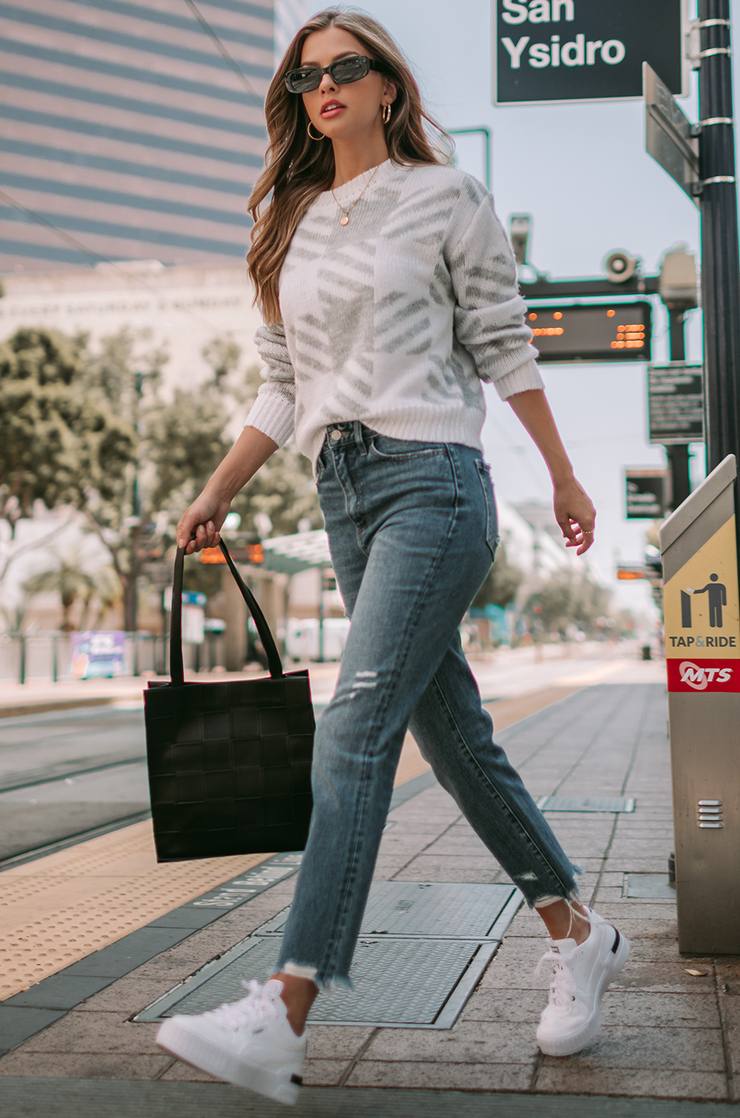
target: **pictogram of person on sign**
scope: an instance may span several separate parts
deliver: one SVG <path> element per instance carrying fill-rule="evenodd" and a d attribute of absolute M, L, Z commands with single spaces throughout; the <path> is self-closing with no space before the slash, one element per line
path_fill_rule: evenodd
<path fill-rule="evenodd" d="M 727 594 L 725 585 L 719 582 L 717 573 L 711 573 L 710 582 L 705 587 L 695 590 L 687 586 L 687 593 L 694 595 L 707 592 L 709 608 L 709 627 L 723 627 L 722 607 L 727 605 Z"/>

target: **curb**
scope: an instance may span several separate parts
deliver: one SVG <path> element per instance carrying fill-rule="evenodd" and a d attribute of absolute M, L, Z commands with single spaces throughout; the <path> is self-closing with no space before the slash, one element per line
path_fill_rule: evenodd
<path fill-rule="evenodd" d="M 118 700 L 120 696 L 82 696 L 78 698 L 30 701 L 31 702 L 4 705 L 0 704 L 0 719 L 16 717 L 31 714 L 35 714 L 80 708 L 110 705 Z"/>

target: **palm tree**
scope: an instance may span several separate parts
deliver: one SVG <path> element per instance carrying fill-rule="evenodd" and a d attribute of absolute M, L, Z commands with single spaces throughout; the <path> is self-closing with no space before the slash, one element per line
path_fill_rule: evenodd
<path fill-rule="evenodd" d="M 21 587 L 29 597 L 44 592 L 53 591 L 59 594 L 62 607 L 62 617 L 61 630 L 67 632 L 74 628 L 70 618 L 71 609 L 77 601 L 81 601 L 83 608 L 81 620 L 85 626 L 90 606 L 96 599 L 99 603 L 98 620 L 109 606 L 114 605 L 120 596 L 120 591 L 111 579 L 111 568 L 105 567 L 92 574 L 81 565 L 79 554 L 76 549 L 65 554 L 56 553 L 57 562 L 55 566 L 31 576 Z"/>

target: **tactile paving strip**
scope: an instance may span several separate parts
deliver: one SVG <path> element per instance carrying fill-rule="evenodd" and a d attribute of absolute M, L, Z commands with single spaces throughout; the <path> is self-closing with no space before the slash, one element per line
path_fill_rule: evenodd
<path fill-rule="evenodd" d="M 362 929 L 381 923 L 388 926 L 388 935 L 361 933 L 350 973 L 355 990 L 338 992 L 335 997 L 317 999 L 309 1019 L 313 1023 L 447 1029 L 453 1025 L 523 900 L 514 886 L 441 883 L 374 882 Z M 157 1021 L 178 1014 L 197 1014 L 244 996 L 242 978 L 266 979 L 275 970 L 285 912 L 186 981 L 148 1007 L 135 1020 L 142 1022 Z M 460 922 L 455 920 L 455 910 L 463 914 Z"/>
<path fill-rule="evenodd" d="M 265 860 L 270 854 L 248 855 L 160 865 L 156 863 L 149 820 L 0 873 L 0 1002 L 147 924 Z"/>

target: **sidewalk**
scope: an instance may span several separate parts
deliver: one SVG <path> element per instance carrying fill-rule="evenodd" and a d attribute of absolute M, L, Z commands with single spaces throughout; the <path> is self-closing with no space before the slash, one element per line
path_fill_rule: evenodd
<path fill-rule="evenodd" d="M 580 644 L 547 645 L 514 650 L 503 648 L 494 653 L 482 653 L 471 657 L 471 664 L 485 700 L 518 695 L 532 689 L 531 672 L 533 665 L 537 666 L 538 686 L 553 684 L 585 670 L 593 673 L 595 661 L 608 673 L 620 659 L 636 657 L 638 649 L 634 642 L 617 646 L 594 642 Z M 23 684 L 10 680 L 0 680 L 0 718 L 90 706 L 140 704 L 149 678 L 158 678 L 150 676 L 86 679 L 65 678 L 56 683 L 45 680 L 32 679 Z M 339 662 L 312 663 L 285 664 L 286 672 L 309 668 L 314 701 L 320 706 L 329 701 L 334 688 L 339 668 Z M 220 682 L 267 674 L 262 668 L 251 673 L 203 672 L 186 672 L 186 679 Z"/>
<path fill-rule="evenodd" d="M 694 1118 L 734 1112 L 740 1086 L 740 958 L 680 958 L 676 945 L 675 904 L 665 884 L 668 853 L 672 850 L 671 806 L 663 664 L 612 662 L 595 667 L 573 664 L 559 676 L 561 698 L 497 735 L 535 796 L 635 798 L 635 811 L 550 811 L 548 817 L 571 858 L 583 867 L 582 896 L 632 940 L 632 959 L 604 999 L 604 1027 L 598 1040 L 579 1056 L 559 1060 L 539 1054 L 533 1034 L 546 996 L 547 976 L 532 973 L 544 946 L 538 917 L 520 908 L 494 954 L 452 1028 L 393 1027 L 374 1024 L 318 1024 L 311 1027 L 305 1083 L 296 1116 L 474 1118 L 571 1118 Z M 245 939 L 269 950 L 270 923 L 291 901 L 294 868 L 282 856 L 173 911 L 0 1006 L 0 1113 L 56 1118 L 179 1114 L 177 1118 L 228 1118 L 248 1112 L 262 1118 L 291 1111 L 225 1085 L 170 1059 L 152 1044 L 158 1025 L 133 1021 L 142 1010 Z M 508 880 L 429 773 L 419 774 L 397 788 L 376 871 L 377 882 L 422 883 L 451 882 L 505 889 Z M 439 986 L 429 947 L 425 964 L 402 979 L 377 978 L 403 995 L 421 980 Z M 321 1002 L 342 1007 L 342 993 Z M 367 947 L 389 929 L 378 926 Z"/>

